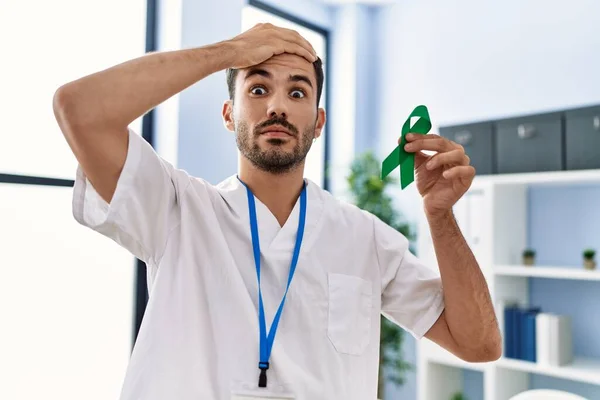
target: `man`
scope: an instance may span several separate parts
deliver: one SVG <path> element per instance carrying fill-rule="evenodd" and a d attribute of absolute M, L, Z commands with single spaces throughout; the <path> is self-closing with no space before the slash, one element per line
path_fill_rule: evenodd
<path fill-rule="evenodd" d="M 372 399 L 376 398 L 381 312 L 418 338 L 426 337 L 467 361 L 491 361 L 501 355 L 501 340 L 488 289 L 477 263 L 453 219 L 451 208 L 470 186 L 475 172 L 461 146 L 436 135 L 409 136 L 407 150 L 416 153 L 416 182 L 430 226 L 441 274 L 423 265 L 408 249 L 408 240 L 373 215 L 337 200 L 303 176 L 304 160 L 313 140 L 320 136 L 326 120 L 325 111 L 318 107 L 323 80 L 321 63 L 311 45 L 296 32 L 262 23 L 232 39 L 199 48 L 149 54 L 66 84 L 54 94 L 55 116 L 79 163 L 74 190 L 73 207 L 75 220 L 116 241 L 148 265 L 150 299 L 123 385 L 122 400 L 268 398 L 323 399 Z M 215 186 L 163 161 L 144 140 L 127 128 L 131 122 L 165 100 L 211 74 L 226 69 L 231 98 L 223 106 L 224 125 L 235 134 L 240 155 L 238 174 Z M 422 150 L 436 151 L 430 159 Z"/>

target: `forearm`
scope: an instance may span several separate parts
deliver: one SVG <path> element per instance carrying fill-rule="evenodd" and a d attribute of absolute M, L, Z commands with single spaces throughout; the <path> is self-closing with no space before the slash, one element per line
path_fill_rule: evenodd
<path fill-rule="evenodd" d="M 109 127 L 123 128 L 161 103 L 207 76 L 228 67 L 235 53 L 230 42 L 226 41 L 202 47 L 165 52 L 150 53 L 81 78 L 62 86 L 56 93 L 54 101 L 60 104 L 61 112 L 78 126 Z"/>
<path fill-rule="evenodd" d="M 501 339 L 497 321 L 487 283 L 475 258 L 459 228 L 453 214 L 449 212 L 441 216 L 427 216 L 444 289 L 445 311 L 448 328 L 456 344 L 467 354 L 482 354 L 482 352 L 497 352 L 501 345 Z"/>

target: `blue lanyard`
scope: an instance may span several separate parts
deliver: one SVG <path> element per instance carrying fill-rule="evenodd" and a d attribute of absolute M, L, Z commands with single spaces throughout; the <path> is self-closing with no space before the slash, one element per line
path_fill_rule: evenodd
<path fill-rule="evenodd" d="M 271 328 L 267 337 L 261 287 L 260 286 L 260 247 L 254 195 L 248 186 L 240 180 L 247 190 L 248 204 L 255 264 L 258 282 L 259 300 L 260 359 L 259 366 L 261 372 L 259 378 L 259 387 L 267 387 L 267 379 L 266 372 L 269 367 L 269 360 L 279 321 L 285 301 L 296 267 L 299 256 L 304 230 L 306 215 L 307 200 L 306 187 L 305 182 L 300 197 L 300 213 L 296 241 L 291 263 L 287 285 L 285 293 L 275 316 Z"/>

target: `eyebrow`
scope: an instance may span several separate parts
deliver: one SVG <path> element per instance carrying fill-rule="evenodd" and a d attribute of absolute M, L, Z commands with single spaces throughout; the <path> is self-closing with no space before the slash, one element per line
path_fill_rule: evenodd
<path fill-rule="evenodd" d="M 252 75 L 259 75 L 271 79 L 272 77 L 271 73 L 263 69 L 257 68 L 253 68 L 246 73 L 245 80 L 249 79 Z M 294 82 L 304 82 L 312 88 L 314 88 L 310 80 L 307 76 L 299 74 L 289 76 L 288 80 Z"/>

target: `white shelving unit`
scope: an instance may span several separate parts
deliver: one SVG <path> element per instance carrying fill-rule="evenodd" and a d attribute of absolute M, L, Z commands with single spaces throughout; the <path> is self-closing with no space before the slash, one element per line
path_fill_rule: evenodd
<path fill-rule="evenodd" d="M 600 270 L 595 271 L 579 270 L 570 267 L 538 266 L 533 267 L 529 266 L 515 266 L 497 265 L 494 269 L 494 274 L 498 276 L 511 276 L 534 277 L 562 279 L 583 280 L 600 281 Z"/>
<path fill-rule="evenodd" d="M 600 281 L 600 270 L 592 271 L 566 266 L 543 265 L 527 266 L 521 265 L 521 254 L 527 243 L 527 189 L 532 186 L 547 185 L 566 186 L 584 184 L 600 185 L 600 170 L 583 170 L 477 176 L 471 188 L 456 205 L 454 212 L 463 233 L 478 260 L 486 279 L 503 328 L 501 302 L 508 299 L 529 304 L 529 278 L 543 278 L 567 280 Z M 434 343 L 425 339 L 418 342 L 417 389 L 418 400 L 449 400 L 452 394 L 462 389 L 462 372 L 470 370 L 483 373 L 483 398 L 478 400 L 508 400 L 516 394 L 529 389 L 530 374 L 537 374 L 600 386 L 600 359 L 590 359 L 575 357 L 572 364 L 559 367 L 552 367 L 526 361 L 505 358 L 489 363 L 468 363 L 459 359 Z M 437 265 L 427 222 L 423 219 L 420 223 L 418 249 L 419 257 L 432 265 Z"/>

